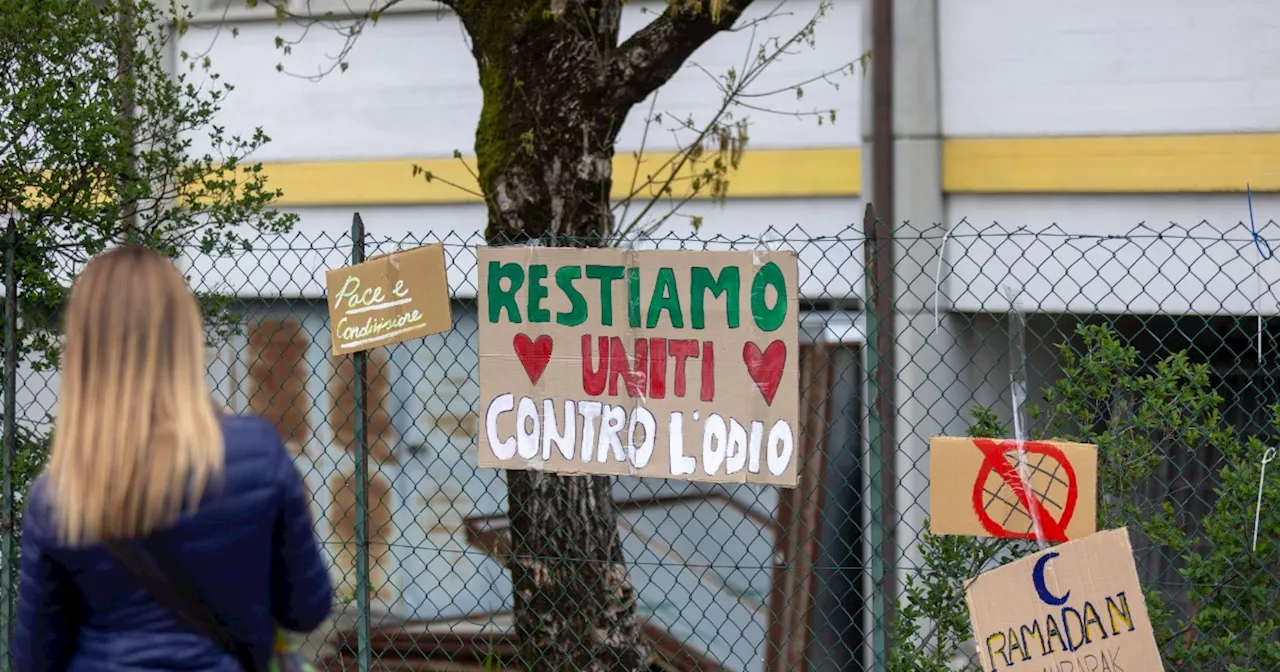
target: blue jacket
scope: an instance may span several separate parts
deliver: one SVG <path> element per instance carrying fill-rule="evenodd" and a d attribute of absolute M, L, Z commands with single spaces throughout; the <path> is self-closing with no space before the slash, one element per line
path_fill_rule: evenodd
<path fill-rule="evenodd" d="M 226 417 L 222 422 L 226 446 L 226 465 L 221 487 L 212 488 L 196 512 L 155 535 L 208 603 L 241 638 L 266 656 L 272 643 L 275 624 L 294 631 L 313 631 L 327 618 L 333 605 L 333 585 L 316 541 L 301 478 L 273 426 L 258 417 Z M 143 670 L 239 671 L 236 661 L 189 627 L 153 598 L 127 570 L 98 546 L 70 548 L 58 541 L 43 479 L 32 485 L 23 523 L 17 614 L 12 643 L 12 659 L 15 672 L 83 672 Z"/>

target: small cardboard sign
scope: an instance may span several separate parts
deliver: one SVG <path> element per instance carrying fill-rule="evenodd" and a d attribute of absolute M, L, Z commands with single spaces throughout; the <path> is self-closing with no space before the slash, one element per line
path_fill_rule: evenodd
<path fill-rule="evenodd" d="M 634 475 L 704 481 L 795 485 L 799 422 L 797 257 L 792 252 L 706 252 L 591 249 L 484 247 L 478 249 L 480 344 L 480 467 L 588 474 Z"/>
<path fill-rule="evenodd" d="M 983 671 L 1046 672 L 1159 671 L 1164 669 L 1140 585 L 1127 528 L 1105 531 L 1048 549 L 980 575 L 968 586 L 966 597 Z"/>
<path fill-rule="evenodd" d="M 335 357 L 451 330 L 452 322 L 443 245 L 433 244 L 377 256 L 357 265 L 326 271 L 326 294 L 329 307 L 332 352 Z"/>
<path fill-rule="evenodd" d="M 1027 539 L 1037 539 L 1036 520 L 1047 541 L 1060 542 L 1082 538 L 1097 531 L 1097 448 L 1093 445 L 1051 441 L 1024 441 L 1025 464 L 1021 463 L 1017 441 L 1009 439 L 934 437 L 930 443 L 930 531 L 935 534 Z"/>

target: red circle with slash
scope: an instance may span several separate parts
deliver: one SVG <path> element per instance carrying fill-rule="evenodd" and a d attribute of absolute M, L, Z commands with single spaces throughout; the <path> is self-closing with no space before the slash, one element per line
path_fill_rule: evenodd
<path fill-rule="evenodd" d="M 1036 527 L 1043 531 L 1046 541 L 1057 542 L 1067 542 L 1066 530 L 1074 513 L 1078 497 L 1078 486 L 1074 469 L 1064 453 L 1057 447 L 1047 443 L 1026 441 L 1022 442 L 1022 448 L 1028 456 L 1037 455 L 1057 460 L 1063 469 L 1067 485 L 1067 497 L 1060 519 L 1055 519 L 1045 510 L 1024 481 L 1015 466 L 1005 458 L 1010 454 L 1017 454 L 1019 442 L 1012 440 L 974 439 L 974 445 L 984 454 L 984 459 L 978 471 L 973 490 L 973 504 L 974 510 L 984 530 L 995 537 L 1036 540 Z M 991 517 L 983 503 L 985 491 L 984 485 L 992 472 L 996 473 L 1013 491 L 1022 505 L 1029 513 L 1033 522 L 1032 530 L 1028 532 L 1015 532 L 1006 528 Z"/>

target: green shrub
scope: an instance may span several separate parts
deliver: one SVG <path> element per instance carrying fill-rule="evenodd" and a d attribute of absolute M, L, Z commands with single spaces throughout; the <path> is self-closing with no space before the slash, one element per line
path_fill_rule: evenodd
<path fill-rule="evenodd" d="M 1251 547 L 1263 444 L 1259 439 L 1238 440 L 1219 412 L 1222 399 L 1211 386 L 1209 366 L 1193 363 L 1186 353 L 1176 353 L 1157 363 L 1150 373 L 1140 373 L 1135 349 L 1123 345 L 1114 330 L 1104 326 L 1080 326 L 1076 331 L 1078 345 L 1059 344 L 1062 376 L 1044 391 L 1044 406 L 1029 408 L 1033 435 L 1098 445 L 1099 530 L 1128 526 L 1138 547 L 1180 561 L 1182 585 L 1192 606 L 1189 614 L 1170 607 L 1158 586 L 1144 586 L 1153 625 L 1169 669 L 1280 670 L 1280 621 L 1274 606 L 1280 596 L 1280 578 L 1274 568 L 1280 545 L 1280 516 L 1272 514 L 1280 503 L 1280 480 L 1270 479 L 1263 492 L 1263 517 L 1256 554 Z M 896 672 L 949 670 L 972 634 L 963 592 L 967 581 L 987 569 L 1035 552 L 1035 544 L 1010 540 L 937 536 L 926 531 L 921 541 L 922 565 L 905 583 L 906 600 L 892 628 L 895 643 L 888 668 Z M 1209 515 L 1200 521 L 1188 520 L 1173 501 L 1152 501 L 1142 493 L 1173 453 L 1197 453 L 1207 447 L 1223 458 L 1214 468 L 1220 482 Z M 989 408 L 973 408 L 970 436 L 1003 437 L 1009 434 Z"/>

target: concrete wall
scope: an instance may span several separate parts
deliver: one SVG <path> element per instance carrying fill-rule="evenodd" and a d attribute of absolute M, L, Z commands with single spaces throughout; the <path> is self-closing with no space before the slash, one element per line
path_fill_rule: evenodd
<path fill-rule="evenodd" d="M 939 4 L 937 38 L 947 228 L 957 237 L 983 229 L 992 234 L 990 244 L 950 244 L 946 256 L 957 268 L 946 289 L 958 308 L 1003 310 L 1004 304 L 977 272 L 1027 286 L 1030 301 L 1042 310 L 1240 313 L 1277 310 L 1274 297 L 1254 305 L 1258 286 L 1268 287 L 1278 278 L 1272 263 L 1254 270 L 1259 259 L 1247 227 L 1246 183 L 1254 189 L 1254 213 L 1260 227 L 1280 212 L 1276 134 L 1280 129 L 1280 16 L 1266 0 L 1203 3 L 1187 0 L 1084 1 L 1066 4 L 1039 0 L 971 0 Z M 1145 239 L 1130 243 L 1067 242 L 1069 236 L 1120 236 L 1144 224 L 1146 233 L 1160 232 L 1171 223 L 1195 230 L 1193 236 L 1170 229 L 1164 244 Z M 1055 227 L 1038 241 L 1029 236 L 999 241 L 998 231 L 1038 231 Z"/>
<path fill-rule="evenodd" d="M 1190 0 L 1083 0 L 1061 4 L 1046 0 L 968 0 L 939 3 L 940 80 L 944 134 L 949 137 L 1141 135 L 1263 132 L 1280 130 L 1280 17 L 1269 0 L 1235 0 L 1207 3 Z"/>
<path fill-rule="evenodd" d="M 275 46 L 276 36 L 296 40 L 303 30 L 288 23 L 279 27 L 274 20 L 238 21 L 221 28 L 194 29 L 181 39 L 180 48 L 192 54 L 208 54 L 217 73 L 236 87 L 220 118 L 230 132 L 245 132 L 262 125 L 274 140 L 258 157 L 263 162 L 386 158 L 449 157 L 455 149 L 469 155 L 482 100 L 476 69 L 462 25 L 452 11 L 388 13 L 361 35 L 349 57 L 350 70 L 313 81 L 276 72 L 277 62 L 296 74 L 312 74 L 329 66 L 346 41 L 339 33 L 316 27 L 285 57 Z M 800 106 L 791 91 L 768 102 L 783 109 L 838 109 L 837 123 L 819 126 L 815 121 L 764 113 L 751 113 L 751 147 L 763 149 L 857 146 L 858 79 L 845 77 L 839 89 L 819 84 L 806 85 Z M 802 45 L 763 72 L 751 90 L 761 92 L 787 88 L 857 59 L 861 53 L 858 3 L 838 3 L 817 23 L 812 47 Z M 690 59 L 715 76 L 732 69 L 742 72 L 766 38 L 787 38 L 806 26 L 820 6 L 817 0 L 795 0 L 756 29 L 719 35 Z M 685 67 L 659 92 L 655 110 L 674 120 L 707 120 L 720 104 L 714 82 L 700 68 Z M 649 100 L 636 107 L 620 136 L 619 151 L 677 149 L 677 136 L 654 130 L 643 138 Z M 624 4 L 622 39 L 644 26 L 666 3 L 649 0 Z M 753 6 L 746 20 L 764 17 L 776 3 Z"/>
<path fill-rule="evenodd" d="M 360 210 L 371 236 L 399 240 L 454 234 L 461 263 L 451 271 L 451 287 L 459 297 L 474 296 L 474 270 L 464 247 L 479 242 L 487 214 L 476 197 L 412 175 L 414 165 L 473 184 L 454 151 L 469 159 L 481 103 L 476 67 L 457 16 L 419 1 L 416 12 L 389 12 L 363 33 L 349 55 L 350 69 L 314 81 L 277 72 L 277 62 L 293 73 L 312 74 L 331 66 L 346 41 L 339 33 L 315 27 L 285 57 L 275 46 L 276 38 L 297 39 L 303 29 L 288 23 L 279 27 L 269 14 L 211 5 L 178 44 L 184 53 L 208 56 L 221 79 L 234 85 L 218 119 L 230 133 L 246 134 L 261 125 L 273 140 L 252 158 L 264 162 L 266 174 L 286 192 L 281 204 L 300 215 L 296 238 L 265 242 L 268 248 L 296 247 L 325 236 L 334 241 L 349 232 L 352 210 Z M 857 114 L 861 74 L 831 75 L 833 84 L 809 81 L 817 74 L 847 67 L 862 55 L 858 4 L 841 2 L 818 20 L 811 44 L 798 44 L 761 73 L 749 90 L 757 95 L 776 90 L 778 94 L 752 99 L 753 105 L 799 112 L 833 109 L 836 121 L 736 108 L 731 120 L 748 120 L 748 154 L 739 173 L 730 178 L 729 199 L 723 206 L 697 198 L 668 220 L 662 232 L 687 239 L 734 241 L 739 249 L 773 245 L 781 237 L 795 240 L 809 274 L 801 291 L 806 296 L 843 299 L 861 294 L 861 249 L 850 243 L 835 246 L 810 241 L 843 236 L 861 217 Z M 711 120 L 722 101 L 713 78 L 733 70 L 741 77 L 770 38 L 788 39 L 814 20 L 822 5 L 816 0 L 796 0 L 751 29 L 720 35 L 708 44 L 654 98 L 635 107 L 621 132 L 614 187 L 629 187 L 635 167 L 633 153 L 643 149 L 640 177 L 653 173 L 669 153 L 688 144 L 691 133 L 670 130 L 687 119 L 701 125 Z M 231 280 L 208 285 L 239 294 L 321 295 L 317 272 L 343 262 L 343 253 L 300 252 L 280 266 L 278 252 L 267 251 L 218 262 L 217 271 Z M 627 2 L 623 19 L 623 38 L 650 21 L 663 2 Z M 644 219 L 650 223 L 671 214 L 672 204 L 659 201 Z M 775 7 L 768 2 L 752 8 L 747 20 L 764 19 Z M 192 151 L 208 151 L 208 139 L 195 134 Z M 642 197 L 626 213 L 634 218 L 648 199 Z M 192 271 L 201 276 L 213 270 L 199 261 Z M 704 218 L 697 234 L 690 226 L 691 215 Z M 650 102 L 662 121 L 650 123 Z M 804 82 L 802 99 L 789 87 Z M 205 82 L 199 67 L 189 76 Z"/>

